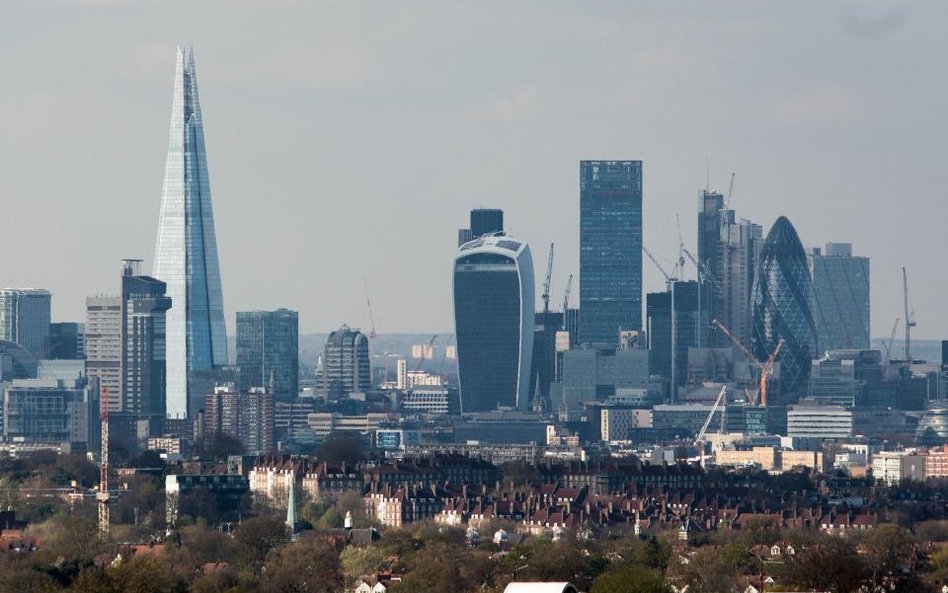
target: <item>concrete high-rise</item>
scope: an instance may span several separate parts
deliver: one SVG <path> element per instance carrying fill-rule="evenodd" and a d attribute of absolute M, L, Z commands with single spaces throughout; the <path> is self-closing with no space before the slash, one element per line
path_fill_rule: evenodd
<path fill-rule="evenodd" d="M 29 288 L 0 288 L 0 340 L 15 342 L 27 350 L 37 359 L 46 358 L 48 346 L 49 328 L 51 316 L 51 294 L 48 290 Z"/>
<path fill-rule="evenodd" d="M 734 210 L 722 210 L 722 225 L 719 230 L 719 252 L 715 271 L 717 283 L 712 292 L 715 307 L 711 314 L 711 319 L 719 319 L 741 343 L 747 345 L 751 343 L 751 323 L 750 300 L 754 282 L 756 265 L 763 243 L 763 235 L 761 226 L 744 219 L 734 222 Z M 720 332 L 714 330 L 712 346 L 730 346 L 729 339 Z"/>
<path fill-rule="evenodd" d="M 454 259 L 453 287 L 461 408 L 464 413 L 489 411 L 499 407 L 526 408 L 532 395 L 529 391 L 535 322 L 534 279 L 532 257 L 527 243 L 506 235 L 492 235 L 463 244 Z"/>
<path fill-rule="evenodd" d="M 139 274 L 139 260 L 124 260 L 121 281 L 122 357 L 121 362 L 123 411 L 135 414 L 164 418 L 166 414 L 166 316 L 173 303 L 166 295 L 166 284 L 160 280 Z"/>
<path fill-rule="evenodd" d="M 86 298 L 86 330 L 85 339 L 87 372 L 89 376 L 98 377 L 100 388 L 109 390 L 109 411 L 116 412 L 123 412 L 122 393 L 122 358 L 123 354 L 122 341 L 122 298 L 117 296 L 97 296 Z"/>
<path fill-rule="evenodd" d="M 781 215 L 773 225 L 762 248 L 751 300 L 753 325 L 752 349 L 757 359 L 765 362 L 781 340 L 785 341 L 776 361 L 780 362 L 781 393 L 792 399 L 798 398 L 807 388 L 812 359 L 816 357 L 818 352 L 816 329 L 812 312 L 812 290 L 806 255 L 796 231 L 788 219 Z"/>
<path fill-rule="evenodd" d="M 316 387 L 317 391 L 331 399 L 345 398 L 356 392 L 364 392 L 371 388 L 371 375 L 368 337 L 360 331 L 352 329 L 344 324 L 340 329 L 330 333 L 325 344 L 324 353 L 317 366 Z"/>
<path fill-rule="evenodd" d="M 814 248 L 808 256 L 813 288 L 813 307 L 820 351 L 846 349 L 868 349 L 870 345 L 870 266 L 868 258 L 853 256 L 851 243 L 827 243 L 824 249 Z"/>
<path fill-rule="evenodd" d="M 171 417 L 183 417 L 197 410 L 189 410 L 189 380 L 192 373 L 203 373 L 228 364 L 222 291 L 205 147 L 203 124 L 193 53 L 190 49 L 178 48 L 168 149 L 164 178 L 153 275 L 167 284 L 167 292 L 174 305 L 167 315 L 166 355 L 167 373 L 167 414 Z M 203 394 L 196 394 L 191 400 L 203 398 Z"/>
<path fill-rule="evenodd" d="M 615 348 L 618 344 L 620 330 L 640 330 L 642 326 L 642 161 L 580 161 L 580 310 L 579 343 Z"/>
<path fill-rule="evenodd" d="M 237 365 L 240 371 L 239 391 L 244 394 L 254 387 L 266 389 L 268 393 L 282 399 L 297 398 L 299 389 L 299 365 L 298 312 L 286 309 L 280 309 L 273 311 L 260 311 L 238 312 L 236 318 L 236 333 Z"/>

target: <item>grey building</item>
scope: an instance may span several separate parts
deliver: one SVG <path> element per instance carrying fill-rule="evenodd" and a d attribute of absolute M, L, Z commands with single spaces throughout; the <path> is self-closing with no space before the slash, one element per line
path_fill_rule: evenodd
<path fill-rule="evenodd" d="M 688 375 L 688 358 L 689 348 L 697 348 L 710 323 L 709 311 L 701 305 L 709 301 L 709 291 L 696 281 L 678 281 L 670 284 L 670 290 L 665 293 L 650 293 L 647 297 L 648 342 L 650 366 L 650 371 L 670 381 L 670 394 L 674 402 L 679 387 L 686 384 Z"/>
<path fill-rule="evenodd" d="M 340 329 L 330 333 L 326 342 L 323 355 L 319 362 L 316 375 L 316 391 L 330 399 L 348 398 L 353 392 L 365 392 L 371 388 L 371 375 L 368 338 L 360 331 L 352 329 L 344 324 Z"/>
<path fill-rule="evenodd" d="M 167 294 L 175 305 L 166 314 L 166 340 L 167 414 L 171 417 L 185 417 L 198 411 L 190 408 L 204 396 L 199 392 L 191 396 L 193 374 L 207 372 L 227 365 L 227 350 L 221 281 L 204 137 L 203 122 L 193 52 L 189 49 L 178 47 L 169 137 L 154 261 L 153 276 L 167 284 Z"/>
<path fill-rule="evenodd" d="M 84 379 L 74 381 L 29 379 L 14 381 L 3 389 L 3 436 L 5 441 L 29 444 L 66 444 L 72 452 L 82 452 L 98 449 L 99 402 L 95 388 L 89 388 Z"/>
<path fill-rule="evenodd" d="M 14 342 L 22 346 L 38 359 L 46 358 L 47 353 L 51 310 L 51 293 L 45 289 L 23 288 L 2 288 L 0 292 L 0 339 Z"/>
<path fill-rule="evenodd" d="M 275 311 L 260 311 L 238 312 L 236 318 L 236 331 L 237 365 L 240 370 L 239 392 L 246 392 L 252 387 L 262 387 L 273 393 L 277 398 L 288 399 L 297 397 L 299 390 L 299 361 L 298 312 L 285 309 L 279 309 Z"/>
<path fill-rule="evenodd" d="M 223 433 L 241 441 L 247 454 L 256 455 L 275 452 L 275 397 L 261 388 L 254 388 L 244 393 L 238 393 L 232 384 L 216 387 L 213 392 L 206 395 L 204 401 L 204 434 L 209 435 L 216 433 Z"/>
<path fill-rule="evenodd" d="M 813 287 L 813 306 L 819 346 L 822 351 L 841 349 L 868 349 L 870 345 L 870 263 L 867 257 L 853 256 L 851 243 L 826 243 L 825 249 L 813 248 L 808 257 Z"/>
<path fill-rule="evenodd" d="M 80 360 L 85 358 L 85 329 L 84 324 L 75 322 L 54 322 L 49 325 L 49 345 L 46 359 L 55 360 Z"/>
<path fill-rule="evenodd" d="M 856 363 L 853 358 L 846 358 L 826 356 L 822 358 L 811 362 L 809 397 L 823 404 L 853 407 L 856 401 L 857 394 Z"/>
<path fill-rule="evenodd" d="M 580 161 L 580 315 L 579 342 L 608 348 L 618 346 L 619 331 L 642 329 L 642 161 Z"/>
<path fill-rule="evenodd" d="M 645 349 L 613 349 L 581 348 L 563 352 L 563 374 L 562 381 L 555 393 L 552 403 L 553 408 L 557 410 L 579 410 L 585 401 L 604 401 L 628 389 L 647 390 L 649 387 L 649 355 Z"/>
<path fill-rule="evenodd" d="M 97 296 L 86 298 L 86 366 L 88 375 L 98 378 L 101 389 L 109 389 L 109 412 L 123 412 L 122 391 L 122 358 L 123 354 L 122 343 L 122 298 L 117 296 Z"/>
<path fill-rule="evenodd" d="M 478 208 L 474 209 L 470 212 L 470 223 L 468 228 L 463 228 L 458 230 L 458 247 L 474 239 L 491 234 L 503 232 L 504 228 L 504 221 L 503 210 L 497 209 Z"/>
<path fill-rule="evenodd" d="M 122 301 L 121 305 L 122 331 L 121 341 L 122 397 L 123 411 L 135 414 L 157 416 L 164 419 L 166 413 L 166 313 L 172 306 L 172 300 L 166 296 L 166 283 L 151 277 L 140 275 L 137 268 L 139 260 L 124 260 L 121 283 Z"/>
<path fill-rule="evenodd" d="M 762 226 L 743 219 L 735 222 L 733 210 L 721 210 L 722 223 L 719 230 L 719 252 L 715 272 L 717 283 L 714 289 L 716 307 L 711 318 L 720 320 L 743 345 L 749 346 L 752 342 L 750 301 L 755 277 L 755 270 L 760 252 L 763 246 Z M 712 333 L 712 344 L 720 346 L 731 346 L 729 339 L 715 328 Z"/>
<path fill-rule="evenodd" d="M 491 411 L 499 406 L 525 408 L 530 400 L 529 388 L 535 325 L 534 279 L 531 253 L 527 243 L 506 235 L 492 235 L 479 238 L 462 245 L 454 259 L 453 274 L 454 311 L 461 407 L 463 413 Z"/>
<path fill-rule="evenodd" d="M 37 368 L 38 362 L 34 356 L 26 349 L 17 343 L 5 340 L 0 340 L 0 382 L 5 382 L 17 379 L 28 379 L 37 377 Z"/>

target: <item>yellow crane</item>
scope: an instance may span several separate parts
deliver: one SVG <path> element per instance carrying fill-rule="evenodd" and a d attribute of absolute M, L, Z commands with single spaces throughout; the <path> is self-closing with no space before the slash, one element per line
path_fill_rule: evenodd
<path fill-rule="evenodd" d="M 748 360 L 760 370 L 759 389 L 758 403 L 762 406 L 767 406 L 767 378 L 771 373 L 777 357 L 785 342 L 783 338 L 780 339 L 776 347 L 765 362 L 759 361 L 748 348 L 743 345 L 719 320 L 715 319 L 711 322 L 721 331 L 747 356 Z"/>

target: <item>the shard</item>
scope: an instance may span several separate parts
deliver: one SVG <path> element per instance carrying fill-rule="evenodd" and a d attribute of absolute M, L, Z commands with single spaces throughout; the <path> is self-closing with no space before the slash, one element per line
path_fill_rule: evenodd
<path fill-rule="evenodd" d="M 796 230 L 786 217 L 780 216 L 773 225 L 762 248 L 757 269 L 756 279 L 751 298 L 753 343 L 754 353 L 760 360 L 767 360 L 782 338 L 784 343 L 776 360 L 780 363 L 780 382 L 784 403 L 792 403 L 807 389 L 811 360 L 817 356 L 817 337 L 812 308 L 812 285 L 805 252 Z"/>
<path fill-rule="evenodd" d="M 177 53 L 169 142 L 165 169 L 153 275 L 167 284 L 167 294 L 173 301 L 166 317 L 167 416 L 180 418 L 196 412 L 188 409 L 189 377 L 226 365 L 227 357 L 222 291 L 207 166 L 203 125 L 192 49 L 179 47 Z"/>

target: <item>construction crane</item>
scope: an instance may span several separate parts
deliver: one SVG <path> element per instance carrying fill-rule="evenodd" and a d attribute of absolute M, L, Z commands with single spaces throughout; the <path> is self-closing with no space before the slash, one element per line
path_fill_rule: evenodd
<path fill-rule="evenodd" d="M 671 290 L 671 286 L 673 282 L 677 281 L 677 278 L 669 274 L 665 270 L 658 261 L 657 259 L 648 248 L 643 245 L 642 250 L 652 262 L 658 270 L 666 279 L 666 290 Z"/>
<path fill-rule="evenodd" d="M 904 361 L 910 365 L 914 362 L 911 354 L 911 328 L 916 326 L 914 308 L 910 312 L 909 303 L 909 299 L 906 268 L 902 266 L 903 284 L 904 314 L 905 315 L 904 322 L 905 339 L 904 346 Z"/>
<path fill-rule="evenodd" d="M 427 345 L 423 349 L 416 365 L 413 372 L 420 372 L 424 363 L 426 352 L 430 352 L 433 357 L 433 346 L 438 337 L 438 334 L 434 334 L 430 339 Z"/>
<path fill-rule="evenodd" d="M 105 386 L 101 391 L 102 396 L 100 401 L 101 419 L 101 442 L 100 465 L 100 476 L 99 491 L 96 496 L 98 504 L 98 531 L 100 539 L 104 540 L 108 539 L 110 531 L 110 511 L 109 507 L 110 499 L 108 479 L 109 466 L 109 390 Z"/>
<path fill-rule="evenodd" d="M 706 434 L 715 413 L 722 402 L 728 386 L 722 386 L 714 404 L 707 418 L 698 433 L 694 442 L 697 445 L 704 442 L 704 438 Z"/>
<path fill-rule="evenodd" d="M 725 334 L 747 357 L 749 361 L 757 367 L 760 371 L 758 403 L 762 406 L 767 406 L 767 378 L 771 373 L 777 357 L 785 342 L 783 338 L 779 340 L 777 345 L 774 350 L 769 356 L 766 362 L 759 361 L 756 356 L 733 335 L 727 327 L 722 324 L 719 320 L 715 319 L 711 323 Z"/>
<path fill-rule="evenodd" d="M 547 270 L 543 286 L 542 298 L 544 306 L 544 315 L 549 314 L 549 304 L 551 283 L 553 267 L 554 247 L 554 243 L 550 243 Z"/>
<path fill-rule="evenodd" d="M 686 261 L 683 254 L 685 249 L 680 224 L 680 219 L 677 212 L 675 215 L 676 224 L 678 235 L 678 257 L 676 263 L 676 268 L 674 276 L 679 279 L 684 279 L 685 272 L 684 269 Z"/>
<path fill-rule="evenodd" d="M 891 360 L 891 349 L 895 339 L 899 324 L 901 318 L 897 316 L 894 321 L 890 334 L 888 341 L 884 341 L 883 344 L 885 352 L 885 364 L 887 367 Z"/>
<path fill-rule="evenodd" d="M 732 172 L 730 178 L 729 186 L 727 194 L 725 200 L 724 204 L 725 208 L 729 207 L 731 201 L 731 197 L 733 192 L 735 178 L 735 174 L 736 173 Z"/>
<path fill-rule="evenodd" d="M 696 267 L 698 271 L 699 281 L 703 279 L 711 282 L 716 287 L 720 288 L 720 284 L 714 275 L 710 270 L 706 264 L 686 248 L 682 247 L 683 251 Z"/>
<path fill-rule="evenodd" d="M 369 295 L 369 291 L 367 283 L 367 278 L 363 276 L 365 293 L 370 325 L 370 330 L 368 336 L 371 346 L 371 354 L 375 357 L 379 357 L 379 353 L 377 335 L 373 311 Z M 385 373 L 384 381 L 388 380 L 388 364 L 383 360 L 382 362 Z"/>
<path fill-rule="evenodd" d="M 563 320 L 562 329 L 565 331 L 567 328 L 567 321 L 569 306 L 569 302 L 572 286 L 573 274 L 570 274 L 567 281 L 565 290 L 564 294 L 563 307 Z"/>

